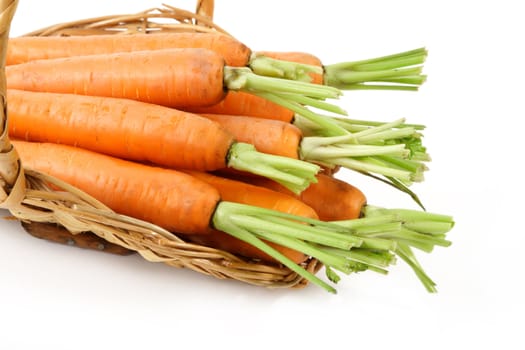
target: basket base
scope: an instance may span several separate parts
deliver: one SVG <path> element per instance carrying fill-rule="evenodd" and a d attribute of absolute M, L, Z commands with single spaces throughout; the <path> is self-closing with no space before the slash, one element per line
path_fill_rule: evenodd
<path fill-rule="evenodd" d="M 33 222 L 21 222 L 23 229 L 34 237 L 66 245 L 109 253 L 119 255 L 130 255 L 136 252 L 112 243 L 111 243 L 92 233 L 88 232 L 73 235 L 64 228 L 56 224 Z"/>

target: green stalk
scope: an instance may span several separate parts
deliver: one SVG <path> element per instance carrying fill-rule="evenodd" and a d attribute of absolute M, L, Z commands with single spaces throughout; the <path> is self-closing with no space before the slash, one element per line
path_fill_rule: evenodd
<path fill-rule="evenodd" d="M 323 74 L 323 68 L 318 66 L 305 64 L 294 62 L 275 59 L 254 52 L 251 57 L 248 65 L 255 74 L 272 77 L 309 82 L 311 81 L 310 73 L 319 74 Z"/>
<path fill-rule="evenodd" d="M 380 90 L 402 90 L 415 91 L 426 81 L 426 76 L 422 74 L 422 68 L 428 54 L 425 47 L 380 57 L 356 61 L 343 62 L 327 65 L 323 67 L 275 59 L 258 54 L 253 55 L 248 66 L 256 75 L 294 80 L 294 81 L 311 82 L 311 73 L 323 74 L 324 84 L 343 90 L 369 89 Z"/>
<path fill-rule="evenodd" d="M 352 220 L 346 220 L 331 222 L 347 228 L 353 228 L 355 236 L 363 238 L 363 244 L 357 249 L 352 250 L 352 252 L 363 250 L 366 246 L 367 238 L 381 238 L 395 242 L 393 247 L 381 250 L 393 252 L 410 266 L 429 292 L 436 292 L 435 284 L 423 270 L 412 251 L 411 247 L 416 248 L 428 253 L 432 251 L 435 246 L 447 247 L 451 245 L 450 241 L 446 240 L 446 234 L 455 226 L 452 216 L 408 209 L 388 209 L 367 204 L 362 211 L 363 218 Z M 389 223 L 399 225 L 388 228 Z M 384 225 L 384 231 L 376 230 Z M 354 230 L 363 227 L 361 230 Z"/>
<path fill-rule="evenodd" d="M 353 242 L 360 242 L 358 238 L 349 241 L 346 236 L 339 233 L 335 233 L 327 231 L 319 235 L 319 230 L 312 226 L 310 227 L 286 220 L 280 220 L 280 222 L 276 222 L 275 218 L 269 216 L 264 219 L 252 216 L 238 215 L 231 215 L 229 220 L 233 223 L 245 227 L 251 227 L 253 232 L 261 234 L 266 231 L 284 236 L 300 239 L 307 241 L 341 249 L 349 249 L 357 244 Z M 303 227 L 297 227 L 297 225 L 301 226 Z"/>
<path fill-rule="evenodd" d="M 244 143 L 234 143 L 230 148 L 227 165 L 232 168 L 269 178 L 281 184 L 293 192 L 297 194 L 301 192 L 311 184 L 317 182 L 315 175 L 319 172 L 320 167 L 312 163 L 287 157 L 279 156 L 258 152 L 253 145 Z"/>
<path fill-rule="evenodd" d="M 311 111 L 301 104 L 294 101 L 290 100 L 289 95 L 280 95 L 275 93 L 263 92 L 252 92 L 253 94 L 280 105 L 293 111 L 299 116 L 305 119 L 322 131 L 324 135 L 331 136 L 339 136 L 347 134 L 348 132 L 334 121 L 324 116 Z M 315 100 L 312 101 L 311 107 L 318 108 L 323 107 L 316 104 Z"/>
<path fill-rule="evenodd" d="M 298 265 L 270 246 L 265 242 L 273 242 L 316 258 L 325 265 L 326 275 L 329 281 L 336 282 L 340 279 L 335 270 L 348 274 L 354 272 L 369 270 L 386 274 L 386 267 L 395 263 L 395 254 L 408 264 L 429 292 L 436 292 L 435 284 L 423 270 L 413 253 L 411 247 L 431 247 L 435 245 L 449 246 L 443 243 L 445 235 L 454 223 L 451 216 L 404 209 L 389 209 L 373 206 L 365 206 L 362 219 L 327 222 L 301 217 L 272 210 L 241 204 L 221 201 L 218 205 L 212 218 L 212 226 L 252 245 L 264 252 L 306 279 L 330 292 L 335 293 L 335 288 Z M 410 225 L 410 229 L 403 225 Z"/>
<path fill-rule="evenodd" d="M 334 64 L 331 66 L 339 67 L 342 69 L 352 68 L 357 70 L 361 69 L 366 70 L 372 64 L 383 64 L 380 69 L 385 69 L 387 63 L 392 62 L 398 62 L 398 66 L 390 68 L 398 68 L 404 66 L 399 59 L 403 59 L 417 57 L 421 60 L 420 63 L 424 63 L 425 58 L 429 54 L 425 48 L 418 48 L 412 50 L 388 55 L 374 58 L 357 61 L 350 62 L 346 62 Z M 375 66 L 372 70 L 377 68 Z"/>
<path fill-rule="evenodd" d="M 338 73 L 337 80 L 337 84 L 349 84 L 362 83 L 366 81 L 373 82 L 399 82 L 398 79 L 407 79 L 408 77 L 419 78 L 422 72 L 422 67 L 413 68 L 390 70 L 364 71 L 343 71 Z M 414 81 L 418 81 L 417 79 Z"/>
<path fill-rule="evenodd" d="M 364 264 L 378 267 L 383 268 L 387 267 L 395 262 L 395 255 L 388 251 L 375 251 L 367 249 L 357 248 L 359 249 L 353 249 L 349 251 L 338 250 L 331 248 L 324 247 L 323 250 L 327 253 L 329 253 L 342 256 L 350 260 Z"/>
<path fill-rule="evenodd" d="M 403 133 L 401 138 L 398 131 L 393 131 L 393 127 L 387 124 L 370 127 L 370 130 L 362 130 L 357 133 L 367 137 L 369 141 L 365 138 L 361 141 L 357 138 L 349 136 L 346 140 L 354 146 L 335 142 L 323 149 L 312 147 L 304 138 L 300 152 L 302 160 L 331 167 L 341 166 L 374 177 L 380 177 L 385 182 L 402 191 L 407 193 L 420 204 L 419 198 L 407 188 L 414 182 L 423 181 L 423 172 L 427 169 L 421 162 L 426 160 L 424 147 L 422 147 L 419 134 L 408 135 Z M 307 119 L 309 123 L 315 125 L 316 131 L 323 136 L 346 136 L 352 134 L 336 120 L 310 111 L 305 105 L 326 110 L 338 110 L 338 108 L 322 100 L 329 98 L 338 98 L 341 93 L 339 89 L 313 84 L 278 78 L 274 78 L 256 75 L 248 68 L 225 67 L 224 74 L 225 87 L 230 90 L 245 91 L 278 104 L 295 112 L 298 119 Z M 397 65 L 404 59 L 413 61 L 415 55 L 423 55 L 425 51 L 415 50 L 409 53 L 394 55 L 347 65 L 370 71 L 374 74 L 378 73 L 372 69 L 389 65 Z M 298 186 L 295 182 L 281 179 L 288 187 Z M 296 187 L 293 191 L 297 193 L 301 191 L 303 187 Z M 399 72 L 389 72 L 389 77 L 395 76 Z M 399 145 L 403 145 L 409 152 L 404 151 Z M 412 155 L 417 155 L 417 159 L 409 159 Z M 360 147 L 363 143 L 367 146 L 374 147 Z"/>
<path fill-rule="evenodd" d="M 334 98 L 338 98 L 343 94 L 339 89 L 328 86 L 284 79 L 261 76 L 253 73 L 249 68 L 243 67 L 242 68 L 225 66 L 224 69 L 224 82 L 225 86 L 228 90 L 254 92 L 263 92 L 280 93 L 297 94 L 319 99 Z"/>
<path fill-rule="evenodd" d="M 355 132 L 363 130 L 373 126 L 381 126 L 385 124 L 385 122 L 379 121 L 361 120 L 357 119 L 334 117 L 330 117 L 336 120 L 339 124 L 344 125 L 347 130 L 351 132 Z M 403 117 L 403 122 L 396 125 L 396 127 L 401 128 L 412 128 L 416 130 L 422 130 L 426 128 L 425 125 L 419 124 L 415 124 L 405 123 L 404 119 Z"/>
<path fill-rule="evenodd" d="M 418 90 L 419 86 L 425 82 L 426 76 L 422 75 L 422 66 L 426 59 L 428 53 L 425 48 L 417 49 L 381 57 L 358 61 L 337 63 L 325 66 L 324 81 L 326 85 L 332 86 L 344 90 L 366 89 L 385 90 Z"/>
<path fill-rule="evenodd" d="M 331 86 L 338 88 L 342 90 L 375 90 L 379 91 L 383 90 L 396 91 L 418 91 L 419 87 L 418 86 L 408 85 L 384 84 L 360 83 L 348 84 L 333 82 Z"/>
<path fill-rule="evenodd" d="M 259 234 L 260 237 L 266 241 L 272 242 L 284 246 L 294 246 L 302 252 L 307 255 L 315 258 L 322 262 L 326 266 L 331 267 L 346 274 L 351 272 L 348 261 L 340 254 L 332 254 L 329 252 L 325 251 L 325 248 L 319 248 L 315 245 L 307 243 L 299 239 L 280 235 L 268 232 L 263 230 Z M 347 251 L 340 249 L 330 247 L 334 252 Z"/>
<path fill-rule="evenodd" d="M 331 167 L 340 166 L 366 174 L 371 174 L 384 177 L 384 181 L 401 190 L 410 194 L 414 198 L 418 197 L 407 190 L 406 185 L 423 180 L 422 174 L 427 168 L 423 162 L 431 160 L 422 144 L 420 132 L 415 129 L 422 129 L 424 126 L 406 126 L 403 118 L 391 122 L 366 124 L 358 121 L 353 125 L 351 120 L 345 121 L 343 119 L 327 118 L 340 128 L 333 128 L 333 124 L 324 121 L 331 126 L 330 132 L 326 132 L 318 123 L 312 123 L 311 120 L 298 115 L 294 123 L 307 135 L 322 135 L 320 136 L 305 136 L 301 142 L 300 151 L 301 159 Z M 325 134 L 336 134 L 335 136 Z"/>
<path fill-rule="evenodd" d="M 437 292 L 436 284 L 425 272 L 417 260 L 411 249 L 408 245 L 403 244 L 399 244 L 397 249 L 396 249 L 395 253 L 411 267 L 414 272 L 428 292 L 433 293 Z"/>
<path fill-rule="evenodd" d="M 265 243 L 261 239 L 279 239 L 279 242 L 291 249 L 306 253 L 303 242 L 316 244 L 323 247 L 323 243 L 314 243 L 311 239 L 318 241 L 320 237 L 326 236 L 330 237 L 330 243 L 337 242 L 338 237 L 342 245 L 346 245 L 351 234 L 347 232 L 341 227 L 337 225 L 313 219 L 296 216 L 272 210 L 236 203 L 222 201 L 217 206 L 211 221 L 214 228 L 229 234 L 254 246 L 275 259 L 309 281 L 318 285 L 330 292 L 335 293 L 335 289 L 331 286 L 289 259 Z M 338 268 L 345 270 L 346 268 L 335 255 L 323 255 L 323 261 L 330 261 Z M 308 252 L 313 253 L 313 247 L 308 247 Z M 302 227 L 304 231 L 296 229 L 298 225 Z M 299 221 L 310 225 L 299 225 Z M 293 237 L 289 237 L 289 232 L 293 232 Z M 357 243 L 360 239 L 354 239 Z"/>

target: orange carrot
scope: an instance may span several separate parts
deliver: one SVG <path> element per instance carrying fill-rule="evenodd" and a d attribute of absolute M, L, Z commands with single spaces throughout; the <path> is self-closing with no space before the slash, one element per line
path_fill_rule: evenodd
<path fill-rule="evenodd" d="M 303 217 L 318 219 L 316 212 L 311 208 L 293 196 L 275 191 L 262 187 L 202 172 L 190 171 L 183 171 L 213 186 L 218 190 L 223 200 L 257 206 Z M 265 261 L 275 262 L 275 260 L 260 250 L 236 238 L 221 232 L 217 232 L 212 235 L 191 235 L 186 237 L 197 243 L 213 247 L 240 255 L 252 258 L 261 259 Z M 296 263 L 300 263 L 306 260 L 307 256 L 303 253 L 270 242 L 266 242 Z"/>
<path fill-rule="evenodd" d="M 178 48 L 200 48 L 209 49 L 221 55 L 224 59 L 227 65 L 241 67 L 249 64 L 251 50 L 241 42 L 227 35 L 219 33 L 165 33 L 149 34 L 123 35 L 102 35 L 76 36 L 59 36 L 37 37 L 32 36 L 9 38 L 6 56 L 6 65 L 13 65 L 41 59 L 46 59 L 111 53 Z"/>
<path fill-rule="evenodd" d="M 68 94 L 33 92 L 9 89 L 7 94 L 10 114 L 9 133 L 12 137 L 29 141 L 47 142 L 66 144 L 141 162 L 148 162 L 164 166 L 204 170 L 216 170 L 227 166 L 227 157 L 230 148 L 235 141 L 231 133 L 216 123 L 196 115 L 157 105 L 126 99 Z"/>
<path fill-rule="evenodd" d="M 225 94 L 223 82 L 224 69 L 224 61 L 221 56 L 204 49 L 175 49 L 171 50 L 141 51 L 119 54 L 83 56 L 33 61 L 27 63 L 6 67 L 6 74 L 9 88 L 33 91 L 65 93 L 100 96 L 126 98 L 173 107 L 217 104 L 222 100 Z"/>
<path fill-rule="evenodd" d="M 206 114 L 202 113 L 200 115 L 216 122 L 234 135 L 239 141 L 249 143 L 255 145 L 257 149 L 262 152 L 284 156 L 297 159 L 299 158 L 299 150 L 301 141 L 303 137 L 301 130 L 292 124 L 280 121 L 253 117 L 246 117 L 239 115 L 211 114 Z"/>
<path fill-rule="evenodd" d="M 8 101 L 10 108 L 9 134 L 13 137 L 30 141 L 60 143 L 76 146 L 121 158 L 175 168 L 181 168 L 207 171 L 230 167 L 271 177 L 299 191 L 306 187 L 319 169 L 314 165 L 258 152 L 250 145 L 236 141 L 230 132 L 216 122 L 196 115 L 157 105 L 126 99 L 53 93 L 42 93 L 9 89 L 8 94 Z M 298 186 L 292 184 L 296 179 Z"/>
<path fill-rule="evenodd" d="M 367 204 L 367 198 L 361 190 L 354 186 L 342 180 L 323 174 L 317 174 L 317 183 L 311 185 L 297 197 L 310 207 L 314 209 L 321 220 L 330 221 L 355 219 L 363 216 L 363 210 Z M 293 195 L 289 190 L 275 182 L 260 178 L 249 178 L 249 182 L 257 185 L 287 194 Z"/>
<path fill-rule="evenodd" d="M 250 94 L 245 92 L 229 91 L 221 102 L 210 106 L 185 107 L 184 109 L 191 112 L 201 114 L 218 114 L 251 116 L 260 118 L 285 121 L 291 123 L 293 122 L 295 114 L 292 110 L 288 109 L 261 97 Z"/>
<path fill-rule="evenodd" d="M 261 239 L 267 240 L 321 259 L 326 266 L 349 272 L 345 257 L 342 253 L 363 243 L 363 239 L 344 229 L 339 225 L 259 207 L 222 200 L 218 191 L 212 186 L 187 174 L 173 170 L 158 168 L 119 159 L 66 145 L 29 143 L 24 141 L 12 141 L 17 150 L 25 167 L 54 176 L 89 194 L 117 212 L 150 222 L 171 231 L 186 234 L 211 234 L 216 230 L 227 233 L 254 246 L 300 275 L 331 292 L 335 292 L 334 288 L 304 269 L 275 249 L 265 243 Z M 336 250 L 325 251 L 322 247 Z"/>
<path fill-rule="evenodd" d="M 161 32 L 156 34 L 65 36 L 9 38 L 7 53 L 7 65 L 25 63 L 33 60 L 123 52 L 177 48 L 203 48 L 215 51 L 222 56 L 229 66 L 249 67 L 258 74 L 297 80 L 318 82 L 344 89 L 387 89 L 416 90 L 425 79 L 421 74 L 421 67 L 416 65 L 423 64 L 427 53 L 424 48 L 361 61 L 339 63 L 323 66 L 318 58 L 311 54 L 295 52 L 253 52 L 241 42 L 221 33 L 171 33 Z"/>
<path fill-rule="evenodd" d="M 78 148 L 62 145 L 29 142 L 13 140 L 12 142 L 26 167 L 54 176 L 84 191 L 119 213 L 150 222 L 171 231 L 186 233 L 210 233 L 209 222 L 220 199 L 220 194 L 215 188 L 186 174 L 172 170 L 151 167 L 98 154 Z"/>

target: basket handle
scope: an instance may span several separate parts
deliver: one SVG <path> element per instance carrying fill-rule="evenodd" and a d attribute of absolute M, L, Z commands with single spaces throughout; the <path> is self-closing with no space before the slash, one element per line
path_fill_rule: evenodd
<path fill-rule="evenodd" d="M 5 64 L 6 52 L 11 22 L 13 18 L 18 4 L 18 0 L 0 0 L 0 101 L 0 208 L 10 209 L 15 207 L 21 203 L 25 195 L 25 178 L 23 170 L 21 166 L 19 156 L 9 140 L 7 124 L 8 120 L 7 107 L 7 92 L 6 87 Z"/>
<path fill-rule="evenodd" d="M 214 0 L 198 0 L 197 3 L 196 7 L 196 11 L 195 13 L 201 16 L 206 17 L 211 20 L 213 19 L 214 9 Z"/>

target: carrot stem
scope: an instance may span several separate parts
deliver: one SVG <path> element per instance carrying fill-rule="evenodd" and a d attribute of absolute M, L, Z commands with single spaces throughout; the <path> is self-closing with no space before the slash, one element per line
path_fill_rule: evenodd
<path fill-rule="evenodd" d="M 425 82 L 426 76 L 422 74 L 422 66 L 426 59 L 428 53 L 425 47 L 413 50 L 407 51 L 391 55 L 358 61 L 338 63 L 324 66 L 324 81 L 326 85 L 332 86 L 344 90 L 366 89 L 385 90 L 418 90 L 419 86 Z"/>
<path fill-rule="evenodd" d="M 255 74 L 272 77 L 294 80 L 307 82 L 311 81 L 310 73 L 319 74 L 323 74 L 323 68 L 318 66 L 282 60 L 271 58 L 262 54 L 253 53 L 248 65 Z"/>
<path fill-rule="evenodd" d="M 224 84 L 227 89 L 235 91 L 286 93 L 302 95 L 320 99 L 333 98 L 338 98 L 343 94 L 340 90 L 333 87 L 292 80 L 261 76 L 253 73 L 251 69 L 244 67 L 232 67 L 226 66 L 224 69 Z"/>
<path fill-rule="evenodd" d="M 245 143 L 234 143 L 230 148 L 228 156 L 228 166 L 235 169 L 248 172 L 269 178 L 281 184 L 297 194 L 301 192 L 311 184 L 317 181 L 315 176 L 321 168 L 317 165 L 301 160 L 258 152 L 253 145 Z"/>
<path fill-rule="evenodd" d="M 395 253 L 410 266 L 422 283 L 428 292 L 433 293 L 437 292 L 436 284 L 425 272 L 417 260 L 414 254 L 409 246 L 404 244 L 399 244 L 398 248 L 396 249 Z"/>
<path fill-rule="evenodd" d="M 336 289 L 325 282 L 312 273 L 303 268 L 281 253 L 264 242 L 259 238 L 248 230 L 245 229 L 233 223 L 226 220 L 214 220 L 216 227 L 241 240 L 259 249 L 283 264 L 285 266 L 307 280 L 323 288 L 327 291 L 334 294 L 337 293 Z"/>
<path fill-rule="evenodd" d="M 217 206 L 214 214 L 212 218 L 212 224 L 214 228 L 227 233 L 256 247 L 311 282 L 316 284 L 330 292 L 335 293 L 335 289 L 314 275 L 298 265 L 262 241 L 261 238 L 266 237 L 264 232 L 274 235 L 273 240 L 276 236 L 281 238 L 280 243 L 286 243 L 289 248 L 300 251 L 303 248 L 302 243 L 294 244 L 296 239 L 305 240 L 300 236 L 287 240 L 287 236 L 282 234 L 299 221 L 310 223 L 312 225 L 301 225 L 306 227 L 309 226 L 309 231 L 315 231 L 319 237 L 325 234 L 333 235 L 342 230 L 342 228 L 332 224 L 321 222 L 317 220 L 305 218 L 267 209 L 236 203 L 222 201 Z M 287 222 L 275 223 L 269 224 L 267 219 L 283 218 L 288 219 Z M 341 234 L 341 241 L 348 239 Z"/>
<path fill-rule="evenodd" d="M 321 130 L 323 134 L 330 136 L 337 136 L 344 135 L 348 133 L 343 127 L 339 125 L 333 120 L 310 110 L 303 105 L 295 101 L 291 101 L 289 97 L 269 92 L 259 92 L 254 94 L 291 110 L 296 113 L 296 118 L 299 116 L 307 120 Z"/>
<path fill-rule="evenodd" d="M 359 248 L 353 249 L 349 251 L 343 251 L 327 247 L 323 249 L 325 252 L 343 256 L 348 259 L 354 261 L 364 264 L 383 268 L 387 267 L 395 262 L 395 255 L 388 251 L 381 251 L 366 249 Z"/>

